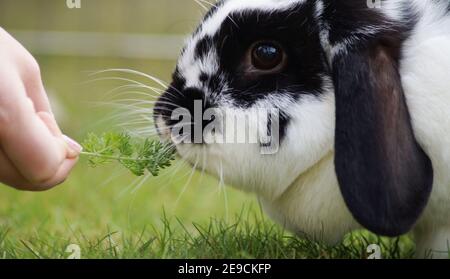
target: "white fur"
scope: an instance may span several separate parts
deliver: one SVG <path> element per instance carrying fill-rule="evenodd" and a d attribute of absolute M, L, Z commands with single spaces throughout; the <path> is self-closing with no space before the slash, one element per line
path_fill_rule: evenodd
<path fill-rule="evenodd" d="M 322 97 L 303 98 L 297 103 L 293 103 L 286 99 L 279 100 L 278 107 L 284 107 L 286 113 L 292 117 L 285 139 L 278 153 L 274 155 L 260 155 L 258 145 L 240 144 L 213 144 L 203 147 L 179 146 L 179 153 L 191 161 L 204 151 L 207 160 L 199 163 L 199 167 L 224 178 L 225 182 L 244 190 L 256 193 L 260 198 L 268 214 L 292 231 L 306 234 L 330 243 L 335 243 L 341 239 L 344 234 L 359 227 L 349 212 L 340 193 L 333 164 L 333 150 L 335 117 L 334 94 L 331 82 L 327 82 Z M 381 10 L 392 20 L 402 21 L 406 17 L 398 9 L 400 3 L 408 3 L 417 10 L 420 16 L 418 25 L 411 37 L 405 44 L 401 66 L 401 75 L 416 137 L 432 160 L 434 171 L 434 188 L 429 204 L 414 230 L 418 244 L 418 257 L 424 256 L 428 249 L 448 251 L 447 243 L 450 239 L 450 22 L 450 15 L 444 15 L 444 5 L 449 1 L 415 0 L 387 0 L 382 2 Z M 246 9 L 280 10 L 303 1 L 279 0 L 229 0 L 201 26 L 201 31 L 192 38 L 179 64 L 181 72 L 192 86 L 199 85 L 198 78 L 200 70 L 217 71 L 214 55 L 208 56 L 207 61 L 194 61 L 193 52 L 195 41 L 207 34 L 214 34 L 230 12 L 242 11 Z M 347 44 L 351 43 L 350 40 L 330 47 L 330 54 L 345 50 Z M 325 49 L 327 42 L 327 32 L 325 28 L 321 38 Z M 316 17 L 324 9 L 320 1 L 316 9 Z M 376 26 L 368 30 L 361 30 L 361 32 L 377 32 Z M 433 257 L 448 256 L 445 254 L 433 253 Z M 232 106 L 228 99 L 225 105 Z"/>
<path fill-rule="evenodd" d="M 238 0 L 227 0 L 224 4 L 219 10 L 202 24 L 201 31 L 199 34 L 202 37 L 206 35 L 212 35 L 216 34 L 221 25 L 224 21 L 231 13 L 242 12 L 248 10 L 255 11 L 253 10 L 274 11 L 280 11 L 288 8 L 302 3 L 307 0 L 244 0 L 246 1 Z"/>
<path fill-rule="evenodd" d="M 433 257 L 448 256 L 448 245 L 450 241 L 450 111 L 450 16 L 444 14 L 445 10 L 437 2 L 423 1 L 416 1 L 418 11 L 423 15 L 412 36 L 406 43 L 403 53 L 404 58 L 401 64 L 401 74 L 404 88 L 416 136 L 418 140 L 432 160 L 434 172 L 434 187 L 430 201 L 423 216 L 420 221 L 415 232 L 418 244 L 419 256 L 423 256 L 427 250 L 443 251 L 446 253 L 433 253 Z M 442 1 L 443 4 L 449 1 Z"/>

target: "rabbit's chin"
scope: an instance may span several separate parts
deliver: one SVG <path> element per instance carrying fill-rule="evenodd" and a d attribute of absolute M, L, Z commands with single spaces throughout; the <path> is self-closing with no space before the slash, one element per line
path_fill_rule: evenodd
<path fill-rule="evenodd" d="M 274 200 L 281 196 L 295 181 L 301 175 L 313 167 L 333 150 L 334 132 L 334 95 L 330 92 L 318 98 L 313 97 L 304 99 L 291 107 L 289 112 L 290 120 L 286 128 L 286 133 L 279 146 L 278 150 L 271 154 L 263 154 L 260 144 L 221 144 L 217 143 L 207 144 L 178 144 L 177 149 L 181 157 L 197 168 L 215 176 L 227 184 L 248 192 L 253 192 L 268 200 Z"/>

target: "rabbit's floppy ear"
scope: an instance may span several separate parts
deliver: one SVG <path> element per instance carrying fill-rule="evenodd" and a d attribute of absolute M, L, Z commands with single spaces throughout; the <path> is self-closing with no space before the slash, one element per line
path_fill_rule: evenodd
<path fill-rule="evenodd" d="M 408 232 L 419 218 L 427 203 L 432 188 L 433 178 L 432 163 L 415 139 L 398 68 L 399 50 L 381 41 L 378 41 L 337 53 L 333 59 L 333 77 L 335 89 L 336 105 L 335 166 L 340 188 L 346 203 L 353 216 L 361 225 L 375 233 L 388 236 L 397 236 Z"/>

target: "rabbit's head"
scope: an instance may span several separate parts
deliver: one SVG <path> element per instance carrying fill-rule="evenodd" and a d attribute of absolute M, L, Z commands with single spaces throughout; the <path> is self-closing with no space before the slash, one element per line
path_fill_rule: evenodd
<path fill-rule="evenodd" d="M 306 172 L 326 156 L 334 155 L 337 176 L 343 196 L 352 214 L 361 224 L 375 232 L 387 235 L 398 235 L 410 229 L 421 213 L 428 199 L 432 183 L 432 170 L 431 163 L 414 138 L 398 70 L 401 44 L 408 31 L 407 24 L 401 26 L 388 18 L 382 11 L 367 7 L 367 1 L 241 0 L 218 1 L 188 41 L 177 64 L 170 87 L 160 98 L 155 107 L 155 120 L 159 133 L 175 142 L 179 153 L 184 160 L 221 178 L 227 183 L 245 190 L 255 192 L 267 199 L 275 199 L 284 193 L 302 173 Z"/>

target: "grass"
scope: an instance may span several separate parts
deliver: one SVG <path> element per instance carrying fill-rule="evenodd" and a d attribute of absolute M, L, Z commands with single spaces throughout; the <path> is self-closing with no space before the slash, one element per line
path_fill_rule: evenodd
<path fill-rule="evenodd" d="M 224 189 L 215 178 L 192 171 L 189 167 L 179 162 L 156 178 L 144 177 L 138 179 L 119 167 L 109 166 L 92 169 L 88 167 L 88 160 L 83 158 L 69 178 L 63 185 L 44 193 L 22 193 L 4 186 L 0 186 L 0 258 L 67 258 L 70 254 L 65 252 L 70 243 L 80 246 L 81 258 L 366 258 L 366 248 L 368 244 L 377 243 L 381 244 L 384 258 L 409 258 L 414 248 L 409 238 L 393 239 L 380 239 L 363 231 L 347 236 L 343 243 L 332 247 L 303 238 L 294 237 L 266 219 L 261 213 L 255 197 L 229 188 Z M 126 0 L 83 0 L 83 8 L 75 11 L 65 8 L 65 1 L 43 0 L 1 0 L 0 5 L 0 25 L 7 30 L 37 30 L 176 34 L 187 33 L 193 29 L 203 11 L 193 1 L 165 0 L 134 0 L 132 6 Z M 90 131 L 98 134 L 115 129 L 118 125 L 134 121 L 130 115 L 107 120 L 114 111 L 110 106 L 92 106 L 92 101 L 110 101 L 104 94 L 120 84 L 116 80 L 79 85 L 90 78 L 86 72 L 111 68 L 128 68 L 152 74 L 168 82 L 175 61 L 143 60 L 114 58 L 49 56 L 37 55 L 37 59 L 41 66 L 43 79 L 59 122 L 65 133 L 82 141 Z M 147 84 L 147 80 L 135 76 L 131 77 Z M 109 13 L 98 13 L 106 8 Z"/>
<path fill-rule="evenodd" d="M 175 218 L 170 218 L 163 214 L 161 221 L 162 227 L 145 227 L 138 233 L 129 235 L 109 229 L 96 237 L 88 237 L 81 232 L 73 231 L 70 237 L 54 235 L 47 232 L 40 232 L 30 236 L 26 239 L 18 239 L 11 235 L 11 231 L 5 228 L 0 230 L 0 254 L 2 258 L 36 258 L 43 259 L 47 258 L 58 259 L 69 257 L 71 253 L 66 249 L 75 243 L 79 249 L 81 258 L 124 259 L 205 259 L 329 259 L 333 258 L 344 259 L 366 259 L 369 255 L 366 250 L 369 245 L 376 244 L 380 246 L 383 258 L 410 258 L 413 253 L 413 244 L 407 237 L 392 239 L 380 238 L 365 232 L 356 232 L 347 236 L 343 242 L 335 246 L 330 246 L 304 238 L 295 237 L 285 232 L 275 225 L 260 217 L 241 213 L 232 223 L 227 223 L 222 220 L 212 219 L 205 225 L 193 223 L 191 227 L 187 227 L 182 220 Z"/>

